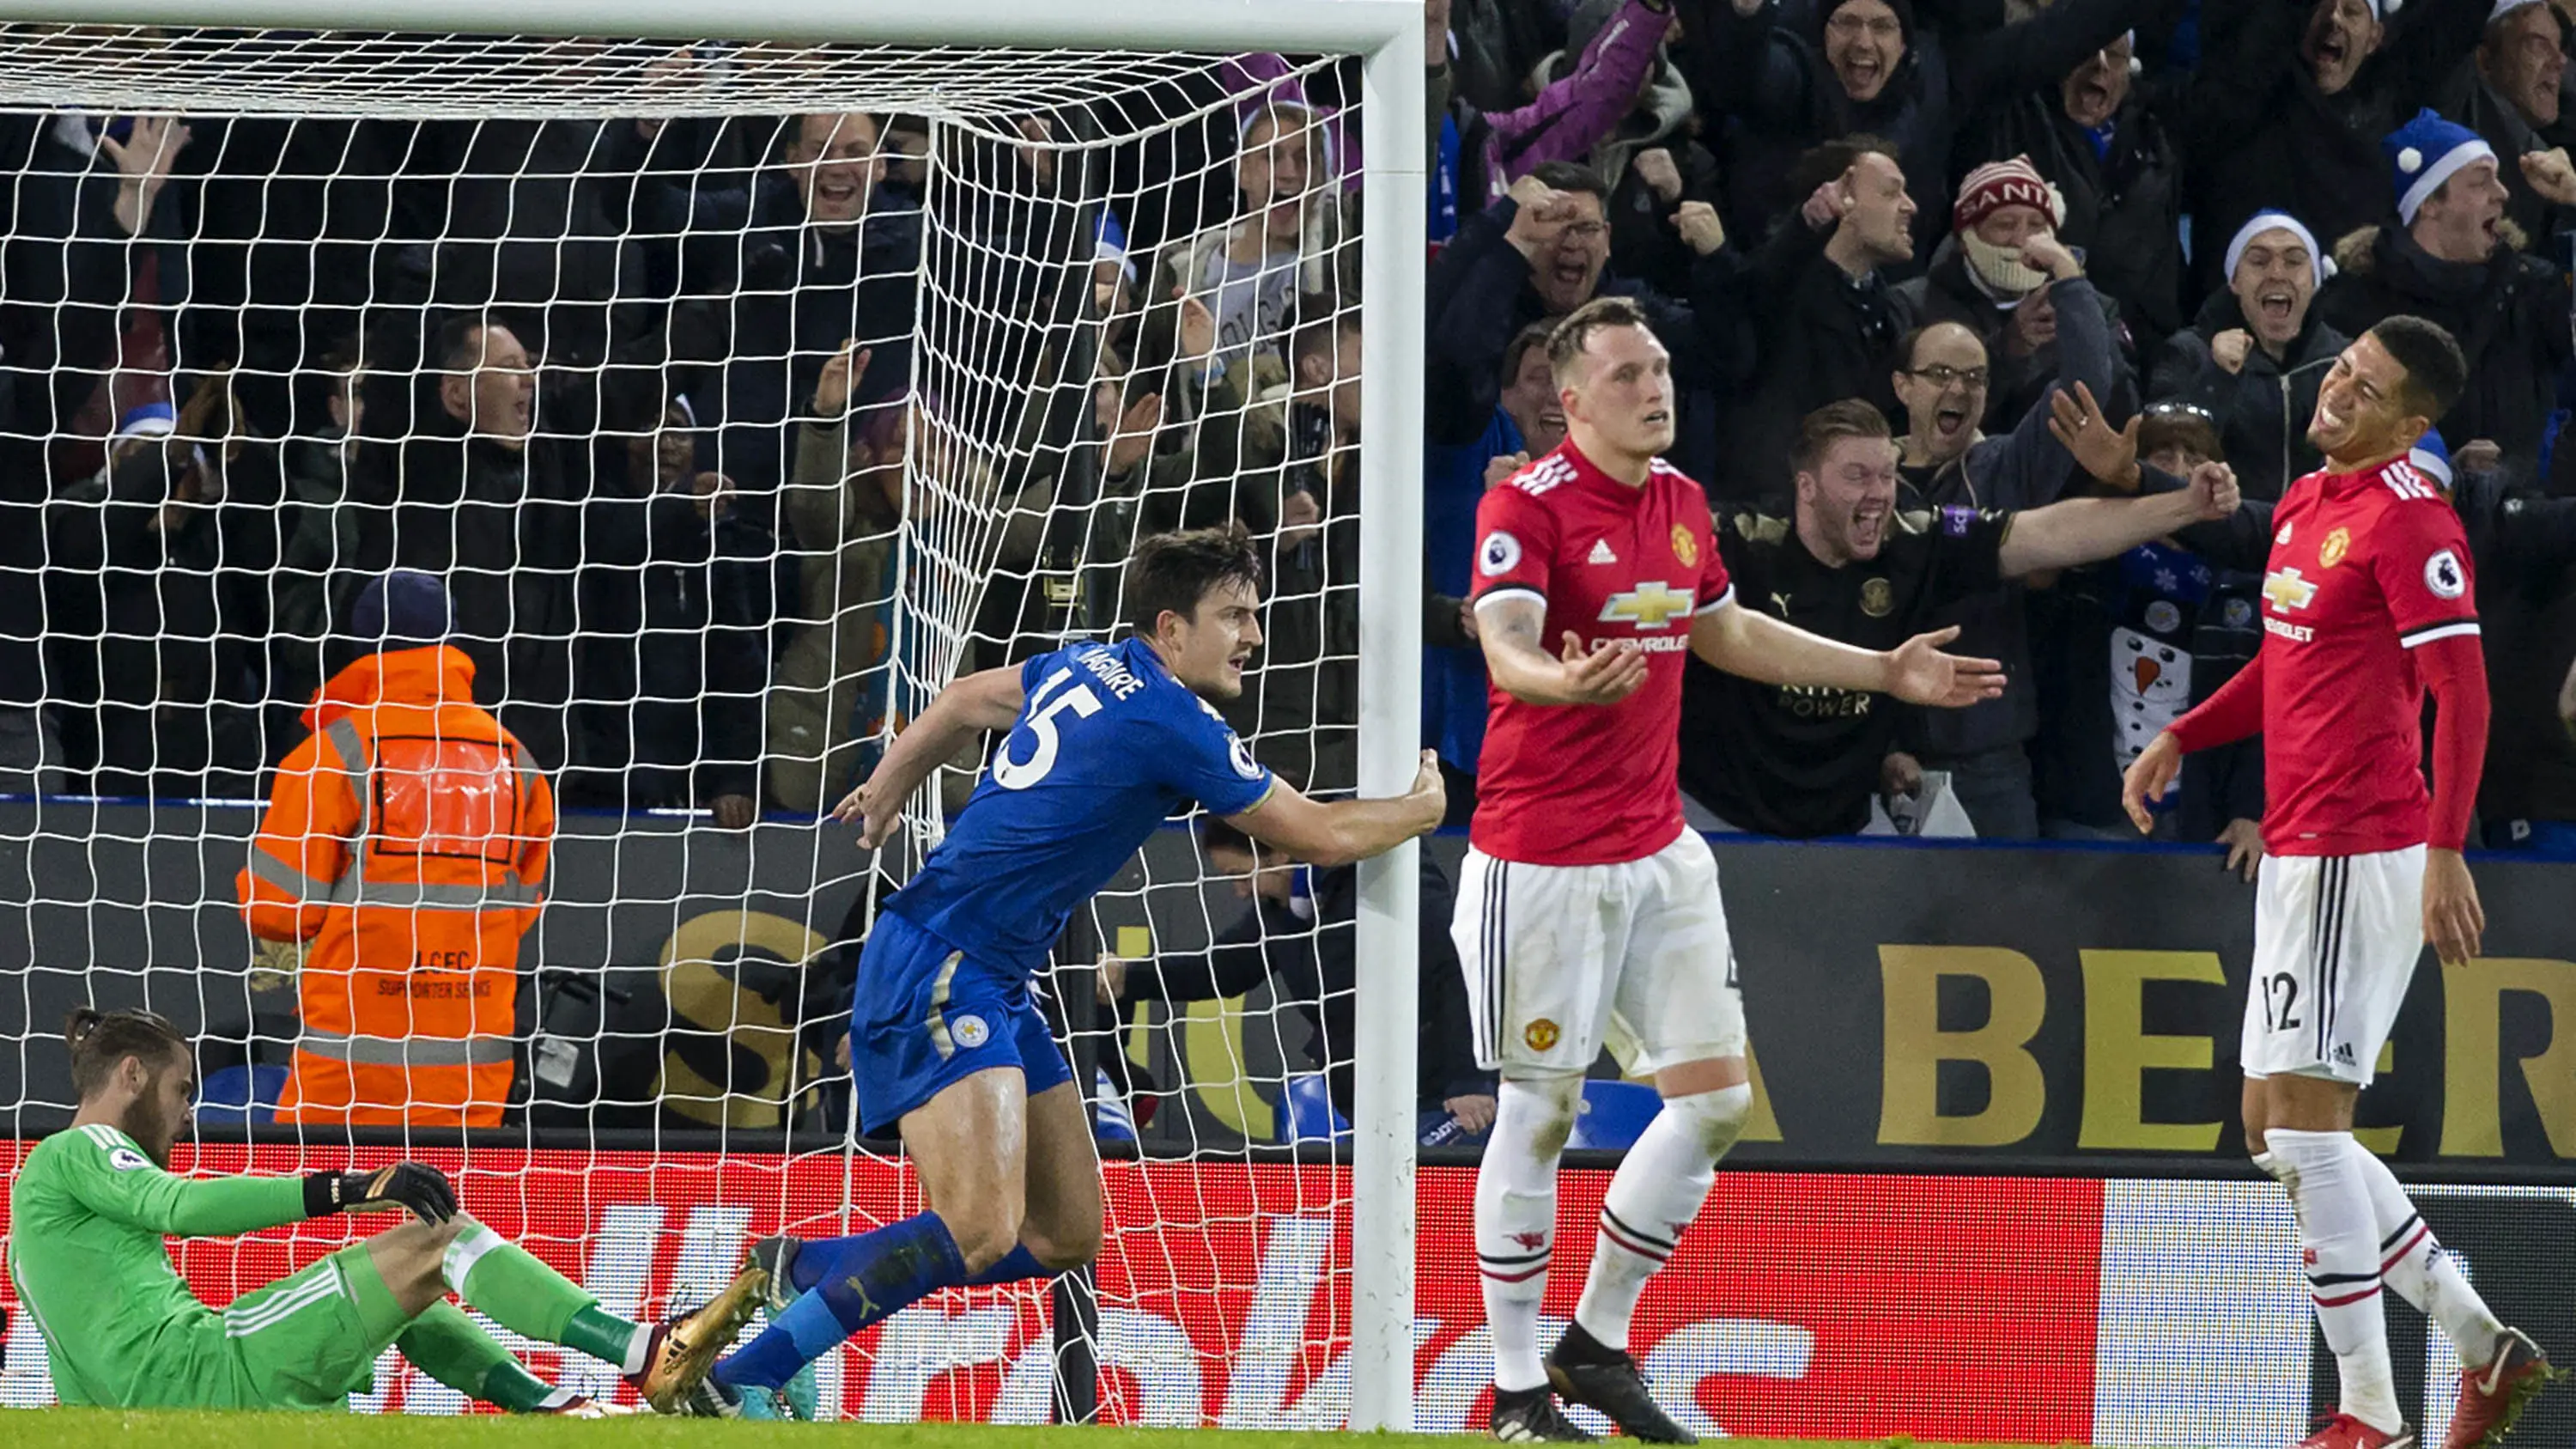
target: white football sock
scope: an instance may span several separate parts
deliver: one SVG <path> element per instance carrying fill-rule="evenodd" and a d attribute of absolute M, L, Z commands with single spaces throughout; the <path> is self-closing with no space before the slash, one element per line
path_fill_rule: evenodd
<path fill-rule="evenodd" d="M 1530 1081 L 1504 1080 L 1498 1087 L 1496 1113 L 1477 1175 L 1474 1206 L 1475 1236 L 1482 1291 L 1493 1348 L 1496 1385 L 1505 1390 L 1529 1390 L 1548 1383 L 1537 1343 L 1537 1320 L 1545 1291 L 1555 1229 L 1557 1163 L 1573 1124 L 1582 1084 L 1579 1077 L 1554 1077 Z"/>
<path fill-rule="evenodd" d="M 1626 1154 L 1605 1194 L 1596 1243 L 1575 1321 L 1605 1347 L 1625 1351 L 1631 1317 L 1646 1280 L 1669 1258 L 1681 1233 L 1697 1215 L 1713 1179 L 1713 1165 L 1741 1134 L 1751 1101 L 1750 1085 L 1741 1085 L 1669 1099 Z"/>
<path fill-rule="evenodd" d="M 2362 1151 L 2349 1132 L 2317 1132 L 2271 1128 L 2266 1133 L 2268 1149 L 2292 1197 L 2303 1240 L 2313 1303 L 2323 1335 L 2339 1366 L 2341 1410 L 2384 1432 L 2400 1428 L 2405 1421 L 2396 1401 L 2380 1292 L 2378 1233 L 2370 1195 L 2353 1156 Z"/>
<path fill-rule="evenodd" d="M 2403 1188 L 2386 1164 L 2355 1142 L 2356 1168 L 2371 1200 L 2379 1242 L 2380 1270 L 2385 1284 L 2440 1325 L 2453 1344 L 2464 1367 L 2482 1367 L 2491 1357 L 2503 1327 L 2417 1212 Z"/>
<path fill-rule="evenodd" d="M 2442 1327 L 2465 1367 L 2480 1367 L 2490 1359 L 2503 1327 L 2451 1257 L 2445 1253 L 2387 1165 L 2355 1141 L 2355 1166 L 2371 1200 L 2383 1283 Z M 2256 1154 L 2256 1165 L 2290 1188 L 2293 1179 L 2273 1153 Z"/>

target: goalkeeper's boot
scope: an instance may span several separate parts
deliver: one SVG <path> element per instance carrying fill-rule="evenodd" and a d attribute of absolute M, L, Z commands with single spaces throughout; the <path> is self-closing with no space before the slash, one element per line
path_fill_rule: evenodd
<path fill-rule="evenodd" d="M 658 1413 L 680 1412 L 682 1401 L 704 1382 L 718 1355 L 731 1344 L 767 1292 L 767 1276 L 755 1265 L 746 1267 L 714 1298 L 699 1308 L 670 1317 L 655 1326 L 644 1369 L 630 1380 Z"/>
<path fill-rule="evenodd" d="M 1566 1418 L 1556 1405 L 1554 1394 L 1546 1387 L 1512 1392 L 1496 1386 L 1489 1420 L 1488 1435 L 1496 1441 L 1511 1443 L 1557 1442 L 1593 1442 L 1595 1437 Z"/>
<path fill-rule="evenodd" d="M 2487 1364 L 2462 1371 L 2457 1402 L 2442 1449 L 2495 1449 L 2532 1399 L 2565 1372 L 2552 1367 L 2540 1347 L 2522 1331 L 2509 1328 L 2499 1334 Z"/>
<path fill-rule="evenodd" d="M 1695 1444 L 1696 1436 L 1676 1423 L 1652 1399 L 1631 1355 L 1602 1344 L 1579 1324 L 1570 1324 L 1545 1366 L 1552 1387 L 1567 1403 L 1587 1405 L 1611 1419 L 1626 1437 L 1653 1443 Z"/>

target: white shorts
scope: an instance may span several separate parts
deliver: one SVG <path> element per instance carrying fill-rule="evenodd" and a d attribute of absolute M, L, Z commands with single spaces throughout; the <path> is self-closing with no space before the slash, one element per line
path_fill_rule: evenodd
<path fill-rule="evenodd" d="M 2257 892 L 2254 964 L 2241 1040 L 2242 1069 L 2246 1076 L 2311 1075 L 2366 1086 L 2371 1082 L 2423 949 L 2421 905 L 2426 848 L 2419 845 L 2395 851 L 2343 857 L 2267 856 L 2262 863 Z"/>
<path fill-rule="evenodd" d="M 1594 1065 L 1613 1015 L 1641 1049 L 1628 1070 L 1639 1075 L 1693 1060 L 1743 1056 L 1747 1036 L 1713 854 L 1701 836 L 1686 829 L 1675 842 L 1646 859 L 1605 865 L 1555 866 L 1501 861 L 1471 848 L 1464 862 L 1452 932 L 1464 970 L 1479 1066 L 1580 1075 Z"/>

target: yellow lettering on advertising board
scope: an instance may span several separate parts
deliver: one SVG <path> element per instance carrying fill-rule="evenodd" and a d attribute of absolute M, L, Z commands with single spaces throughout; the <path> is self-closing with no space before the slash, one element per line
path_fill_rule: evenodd
<path fill-rule="evenodd" d="M 2210 1071 L 2214 1062 L 2214 1041 L 2208 1036 L 2150 1035 L 2144 1029 L 2144 986 L 2151 981 L 2182 981 L 2224 986 L 2223 968 L 2217 955 L 2206 951 L 2081 950 L 2085 997 L 2084 1082 L 2079 1148 L 2100 1150 L 2209 1152 L 2216 1147 L 2222 1123 L 2149 1123 L 2143 1118 L 2144 1073 L 2154 1070 Z"/>
<path fill-rule="evenodd" d="M 2044 1075 L 2028 1046 L 2045 1017 L 2047 992 L 2040 970 L 2026 954 L 1999 947 L 1881 946 L 1884 1057 L 1879 1142 L 1884 1145 L 2001 1146 L 2022 1141 L 2039 1125 L 2045 1102 Z M 1937 1082 L 1942 1061 L 1975 1062 L 1986 1070 L 1991 1096 L 1982 1112 L 1948 1117 L 1938 1111 Z M 1939 1029 L 1938 990 L 1944 976 L 1977 978 L 1986 984 L 1991 1006 L 1985 1024 L 1964 1032 Z"/>

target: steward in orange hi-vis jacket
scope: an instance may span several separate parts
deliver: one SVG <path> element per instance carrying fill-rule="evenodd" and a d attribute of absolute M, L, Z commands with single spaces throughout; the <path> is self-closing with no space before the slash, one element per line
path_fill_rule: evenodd
<path fill-rule="evenodd" d="M 280 1121 L 496 1126 L 512 1082 L 517 949 L 541 907 L 555 819 L 550 787 L 527 750 L 472 698 L 473 663 L 443 640 L 450 615 L 445 588 L 435 577 L 404 569 L 368 585 L 352 612 L 351 633 L 383 647 L 331 676 L 304 717 L 315 732 L 286 756 L 237 889 L 253 935 L 306 944 L 299 980 L 301 1031 L 277 1114 Z"/>

